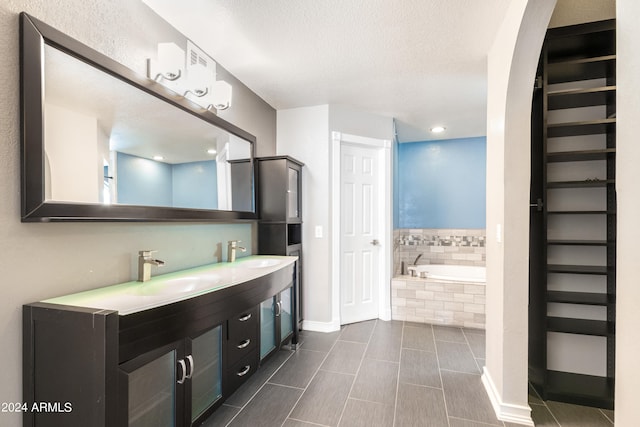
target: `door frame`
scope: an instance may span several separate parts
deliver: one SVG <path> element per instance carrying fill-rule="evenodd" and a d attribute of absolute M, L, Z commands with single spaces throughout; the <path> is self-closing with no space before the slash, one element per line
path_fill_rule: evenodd
<path fill-rule="evenodd" d="M 380 278 L 378 290 L 378 317 L 382 320 L 391 320 L 391 298 L 392 226 L 392 201 L 391 196 L 392 182 L 391 141 L 348 134 L 333 131 L 331 135 L 331 170 L 330 183 L 331 193 L 330 200 L 332 208 L 331 213 L 331 259 L 332 269 L 331 273 L 332 305 L 332 325 L 337 331 L 341 326 L 340 311 L 340 273 L 341 269 L 340 256 L 341 229 L 340 224 L 341 207 L 340 198 L 341 170 L 341 160 L 340 153 L 342 144 L 366 146 L 370 148 L 377 148 L 378 153 L 379 177 L 379 188 L 383 189 L 383 195 L 379 199 L 379 205 L 383 207 L 382 212 L 378 219 L 378 229 L 380 233 L 380 251 L 378 251 L 378 260 L 380 268 Z"/>

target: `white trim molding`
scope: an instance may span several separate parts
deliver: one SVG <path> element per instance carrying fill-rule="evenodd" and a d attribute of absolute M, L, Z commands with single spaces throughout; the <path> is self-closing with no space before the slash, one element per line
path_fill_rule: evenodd
<path fill-rule="evenodd" d="M 535 425 L 531 417 L 531 409 L 528 405 L 524 406 L 520 405 L 515 405 L 502 402 L 501 397 L 497 390 L 489 372 L 485 366 L 483 369 L 483 373 L 481 379 L 498 419 L 505 422 L 534 427 Z"/>
<path fill-rule="evenodd" d="M 325 333 L 332 332 L 340 330 L 340 324 L 339 319 L 335 319 L 330 322 L 321 322 L 317 321 L 303 320 L 302 325 L 302 329 L 306 331 L 324 332 Z"/>
<path fill-rule="evenodd" d="M 382 170 L 380 177 L 380 188 L 384 188 L 384 215 L 381 215 L 379 227 L 382 231 L 380 241 L 383 248 L 380 254 L 380 260 L 382 280 L 379 289 L 379 304 L 378 317 L 382 320 L 391 321 L 391 302 L 392 246 L 393 242 L 391 184 L 392 178 L 391 141 L 342 133 L 333 131 L 331 135 L 331 163 L 330 167 L 331 189 L 331 227 L 332 271 L 331 275 L 332 285 L 332 320 L 340 325 L 340 205 L 340 147 L 342 143 L 364 145 L 371 147 L 376 147 L 380 149 L 379 159 Z"/>

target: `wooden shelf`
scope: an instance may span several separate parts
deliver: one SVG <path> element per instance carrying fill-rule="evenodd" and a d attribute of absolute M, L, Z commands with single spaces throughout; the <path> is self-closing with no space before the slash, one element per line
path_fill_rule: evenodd
<path fill-rule="evenodd" d="M 606 275 L 608 271 L 608 266 L 581 265 L 568 265 L 548 264 L 547 267 L 547 271 L 553 273 L 581 274 L 598 275 Z"/>
<path fill-rule="evenodd" d="M 582 335 L 597 336 L 608 336 L 610 332 L 609 323 L 605 321 L 580 319 L 555 317 L 547 317 L 547 331 L 552 332 L 566 333 Z"/>
<path fill-rule="evenodd" d="M 607 246 L 609 243 L 613 244 L 616 242 L 609 242 L 606 240 L 583 240 L 577 239 L 569 240 L 555 239 L 550 240 L 546 240 L 548 245 L 557 245 L 580 246 Z"/>
<path fill-rule="evenodd" d="M 547 214 L 552 215 L 612 215 L 616 213 L 615 211 L 599 210 L 588 211 L 584 211 L 580 210 L 582 211 L 548 211 Z"/>
<path fill-rule="evenodd" d="M 548 92 L 548 109 L 553 110 L 571 108 L 578 108 L 591 106 L 608 105 L 615 105 L 616 101 L 616 86 L 601 87 L 585 89 L 574 89 Z"/>
<path fill-rule="evenodd" d="M 572 136 L 591 135 L 604 134 L 612 132 L 615 130 L 616 118 L 608 118 L 604 119 L 575 122 L 561 123 L 547 124 L 547 138 Z"/>
<path fill-rule="evenodd" d="M 581 405 L 594 406 L 609 409 L 613 409 L 613 396 L 614 382 L 613 378 L 604 377 L 548 370 L 546 374 L 548 382 L 548 386 L 544 393 L 546 399 L 562 401 Z"/>
<path fill-rule="evenodd" d="M 610 179 L 603 179 L 601 180 L 597 180 L 569 181 L 565 181 L 547 182 L 546 185 L 547 188 L 600 188 L 605 187 L 609 184 L 614 184 L 616 180 Z"/>
<path fill-rule="evenodd" d="M 547 302 L 564 303 L 586 305 L 590 305 L 607 306 L 613 299 L 613 297 L 607 294 L 599 293 L 571 292 L 561 291 L 547 291 Z"/>
<path fill-rule="evenodd" d="M 610 156 L 615 155 L 616 149 L 614 148 L 606 148 L 608 149 L 592 150 L 571 151 L 546 153 L 546 159 L 548 163 L 561 162 L 586 161 L 595 160 L 606 160 Z"/>
<path fill-rule="evenodd" d="M 616 55 L 605 55 L 591 58 L 583 58 L 557 62 L 548 64 L 548 83 L 553 84 L 577 81 L 611 77 L 615 78 L 616 72 Z"/>

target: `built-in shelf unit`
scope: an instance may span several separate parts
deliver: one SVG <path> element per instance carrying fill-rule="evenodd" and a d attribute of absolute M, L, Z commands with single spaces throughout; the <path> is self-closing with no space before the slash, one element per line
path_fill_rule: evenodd
<path fill-rule="evenodd" d="M 548 30 L 544 43 L 534 93 L 532 116 L 532 157 L 529 337 L 529 380 L 543 399 L 554 400 L 612 409 L 614 400 L 616 207 L 615 176 L 616 136 L 615 19 Z"/>

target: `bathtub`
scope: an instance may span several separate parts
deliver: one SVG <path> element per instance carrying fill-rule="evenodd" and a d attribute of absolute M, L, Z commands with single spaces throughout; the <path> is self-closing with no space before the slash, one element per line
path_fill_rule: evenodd
<path fill-rule="evenodd" d="M 392 280 L 392 294 L 391 299 L 392 319 L 412 322 L 484 329 L 485 325 L 485 267 L 456 265 L 427 265 L 410 266 L 409 271 L 412 275 L 395 276 Z"/>
<path fill-rule="evenodd" d="M 407 267 L 411 277 L 416 277 L 437 280 L 442 280 L 462 282 L 484 283 L 486 280 L 486 271 L 485 267 L 479 266 L 447 265 L 438 265 L 428 264 Z"/>

